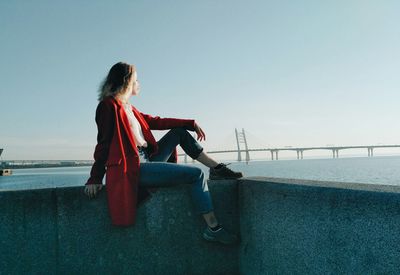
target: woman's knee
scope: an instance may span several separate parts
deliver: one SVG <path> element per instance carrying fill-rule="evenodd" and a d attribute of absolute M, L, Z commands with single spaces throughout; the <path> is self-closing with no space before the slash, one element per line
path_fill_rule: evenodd
<path fill-rule="evenodd" d="M 195 183 L 201 181 L 201 183 L 204 179 L 204 173 L 201 169 L 197 167 L 193 167 L 192 172 L 191 170 L 192 182 Z"/>
<path fill-rule="evenodd" d="M 177 135 L 179 136 L 183 136 L 189 134 L 187 130 L 183 127 L 175 127 L 177 128 L 173 128 L 169 131 L 172 132 L 172 133 Z"/>

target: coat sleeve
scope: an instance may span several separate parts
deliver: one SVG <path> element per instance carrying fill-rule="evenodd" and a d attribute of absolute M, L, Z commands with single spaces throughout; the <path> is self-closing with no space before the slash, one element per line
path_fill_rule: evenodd
<path fill-rule="evenodd" d="M 148 124 L 151 130 L 162 130 L 174 128 L 179 127 L 183 127 L 188 130 L 193 131 L 195 130 L 195 120 L 193 119 L 188 119 L 166 118 L 162 118 L 158 116 L 152 116 L 148 114 L 140 113 Z"/>
<path fill-rule="evenodd" d="M 91 169 L 90 176 L 86 184 L 84 185 L 93 184 L 102 184 L 102 180 L 104 176 L 105 172 L 105 165 L 108 158 L 109 150 L 113 135 L 114 129 L 115 119 L 112 106 L 103 101 L 101 101 L 98 105 L 96 110 L 96 114 L 95 118 L 98 130 L 97 139 L 97 144 L 95 148 L 94 155 L 94 163 Z"/>

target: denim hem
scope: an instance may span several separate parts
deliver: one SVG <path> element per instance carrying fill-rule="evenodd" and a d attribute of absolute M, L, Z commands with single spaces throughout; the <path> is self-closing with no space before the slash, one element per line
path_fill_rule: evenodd
<path fill-rule="evenodd" d="M 203 211 L 205 210 L 202 210 L 198 211 L 198 214 L 206 214 L 215 210 L 212 208 L 208 210 Z"/>
<path fill-rule="evenodd" d="M 204 148 L 199 148 L 199 151 L 195 153 L 197 154 L 189 154 L 191 155 L 187 154 L 193 159 L 196 160 L 199 156 L 201 153 L 202 151 L 203 153 Z"/>

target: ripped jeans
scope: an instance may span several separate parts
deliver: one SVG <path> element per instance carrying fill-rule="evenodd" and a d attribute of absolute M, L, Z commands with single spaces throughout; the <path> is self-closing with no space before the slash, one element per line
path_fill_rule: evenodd
<path fill-rule="evenodd" d="M 204 177 L 204 173 L 200 168 L 188 165 L 167 162 L 176 146 L 180 145 L 182 148 L 191 158 L 196 159 L 203 150 L 201 146 L 186 129 L 180 127 L 174 128 L 169 131 L 157 142 L 158 146 L 158 153 L 149 158 L 147 150 L 143 147 L 139 148 L 140 166 L 140 177 L 139 182 L 140 186 L 155 187 L 164 187 L 182 184 L 192 184 L 191 194 L 198 214 L 203 214 L 214 210 L 207 183 Z"/>

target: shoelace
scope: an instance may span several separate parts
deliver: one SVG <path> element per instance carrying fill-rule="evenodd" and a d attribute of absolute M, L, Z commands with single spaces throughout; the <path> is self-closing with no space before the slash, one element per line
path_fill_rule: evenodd
<path fill-rule="evenodd" d="M 222 163 L 222 167 L 220 168 L 225 167 L 225 169 L 226 169 L 233 172 L 230 168 L 226 167 L 232 163 Z"/>
<path fill-rule="evenodd" d="M 221 162 L 220 164 L 222 165 L 219 169 L 223 167 L 227 167 L 226 166 L 231 164 L 232 163 L 228 163 L 226 164 Z"/>
<path fill-rule="evenodd" d="M 226 163 L 220 163 L 223 165 L 218 169 L 222 169 L 220 168 L 224 167 L 230 170 L 232 170 L 226 167 L 227 166 L 231 164 L 232 163 L 228 163 L 224 164 Z"/>

